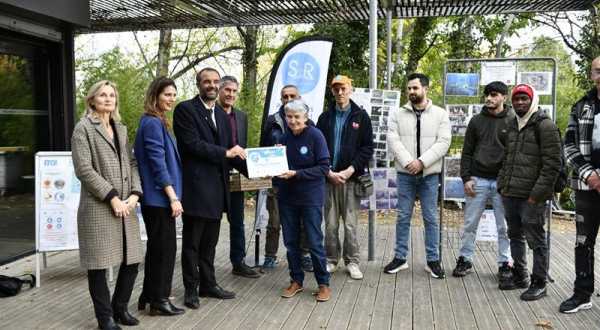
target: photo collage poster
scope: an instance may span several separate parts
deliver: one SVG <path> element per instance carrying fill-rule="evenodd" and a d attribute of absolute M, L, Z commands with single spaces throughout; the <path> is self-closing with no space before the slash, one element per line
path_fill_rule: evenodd
<path fill-rule="evenodd" d="M 465 202 L 466 200 L 462 179 L 460 176 L 460 156 L 445 156 L 444 159 L 444 194 L 443 198 L 444 200 Z"/>
<path fill-rule="evenodd" d="M 376 169 L 371 169 L 371 173 L 373 178 L 374 188 L 374 192 L 370 197 L 364 198 L 361 201 L 360 210 L 397 210 L 398 197 L 397 194 L 397 180 L 396 182 L 397 174 L 395 168 L 378 168 Z"/>
<path fill-rule="evenodd" d="M 374 151 L 375 160 L 385 161 L 392 158 L 387 154 L 387 144 L 388 118 L 391 111 L 400 107 L 400 91 L 396 91 L 362 88 L 355 88 L 351 98 L 356 104 L 367 111 L 371 119 L 373 129 Z"/>
<path fill-rule="evenodd" d="M 509 95 L 514 86 L 521 83 L 526 83 L 533 87 L 538 93 L 538 95 L 552 95 L 553 72 L 547 71 L 525 72 L 517 72 L 517 65 L 515 61 L 505 61 L 495 62 L 482 62 L 481 67 L 481 75 L 478 73 L 446 73 L 445 82 L 445 92 L 446 96 L 458 96 L 475 97 L 479 95 L 479 86 L 484 86 L 494 81 L 503 81 L 509 88 Z M 447 105 L 446 108 L 448 110 L 451 123 L 451 131 L 453 136 L 464 136 L 469 122 L 475 115 L 479 114 L 484 104 L 457 104 Z M 552 120 L 553 118 L 553 105 L 540 105 L 540 108 L 546 112 Z"/>

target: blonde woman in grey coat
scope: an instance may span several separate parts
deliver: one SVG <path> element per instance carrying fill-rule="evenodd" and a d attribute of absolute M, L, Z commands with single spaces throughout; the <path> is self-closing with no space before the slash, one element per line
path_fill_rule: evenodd
<path fill-rule="evenodd" d="M 72 155 L 75 172 L 82 185 L 78 216 L 78 230 L 81 265 L 88 269 L 89 289 L 100 330 L 117 330 L 121 329 L 115 322 L 125 325 L 136 325 L 140 322 L 128 313 L 127 306 L 131 295 L 139 264 L 143 257 L 138 218 L 135 211 L 138 199 L 142 196 L 142 192 L 137 163 L 128 140 L 126 127 L 120 123 L 118 108 L 118 97 L 116 85 L 108 81 L 101 81 L 92 86 L 88 92 L 85 102 L 85 114 L 74 130 L 72 140 Z M 111 299 L 105 276 L 106 268 L 120 265 L 115 291 Z"/>

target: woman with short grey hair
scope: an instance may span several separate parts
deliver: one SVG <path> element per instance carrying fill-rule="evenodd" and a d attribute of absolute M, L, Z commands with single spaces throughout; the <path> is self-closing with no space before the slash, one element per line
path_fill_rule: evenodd
<path fill-rule="evenodd" d="M 291 101 L 285 105 L 286 122 L 289 128 L 279 139 L 280 144 L 285 145 L 289 171 L 276 177 L 279 188 L 277 195 L 279 211 L 290 272 L 291 282 L 289 288 L 283 291 L 282 296 L 288 298 L 303 290 L 304 272 L 302 268 L 302 258 L 300 246 L 300 231 L 304 231 L 314 268 L 314 274 L 319 288 L 316 301 L 327 301 L 330 296 L 329 281 L 330 275 L 326 268 L 326 257 L 323 242 L 324 237 L 321 229 L 325 179 L 329 171 L 329 161 L 330 157 L 324 136 L 316 127 L 307 125 L 309 108 L 303 100 L 299 99 Z"/>

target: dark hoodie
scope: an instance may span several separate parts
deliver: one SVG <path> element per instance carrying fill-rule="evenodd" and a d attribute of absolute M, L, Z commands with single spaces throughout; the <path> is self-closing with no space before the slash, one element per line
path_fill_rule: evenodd
<path fill-rule="evenodd" d="M 487 107 L 483 107 L 481 113 L 475 116 L 471 119 L 467 128 L 465 139 L 462 151 L 460 174 L 464 183 L 470 181 L 472 176 L 490 179 L 496 179 L 501 168 L 505 157 L 506 142 L 508 134 L 508 124 L 510 120 L 514 118 L 515 114 L 511 106 L 505 104 L 503 112 L 495 116 L 491 115 Z"/>

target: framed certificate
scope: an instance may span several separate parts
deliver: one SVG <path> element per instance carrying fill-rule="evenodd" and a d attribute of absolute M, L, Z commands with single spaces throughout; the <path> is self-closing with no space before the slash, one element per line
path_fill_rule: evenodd
<path fill-rule="evenodd" d="M 247 157 L 247 163 L 249 178 L 254 178 L 270 176 L 272 177 L 283 174 L 289 170 L 285 146 L 275 146 L 277 147 L 251 148 L 246 149 Z"/>

